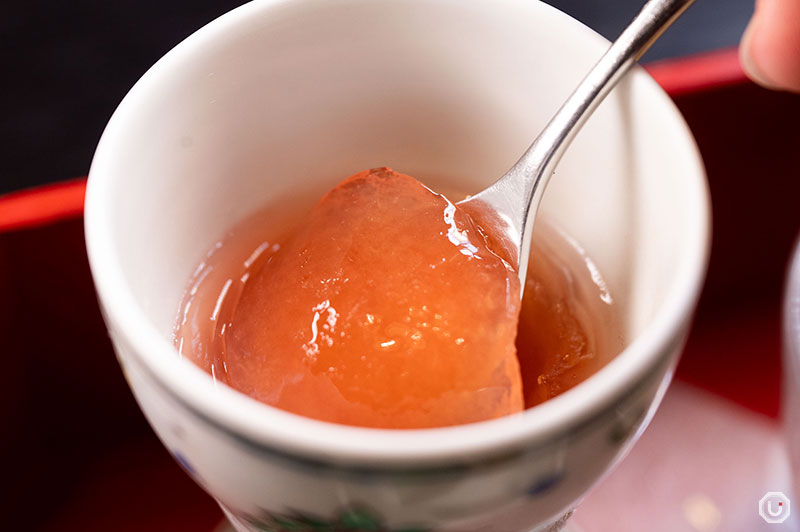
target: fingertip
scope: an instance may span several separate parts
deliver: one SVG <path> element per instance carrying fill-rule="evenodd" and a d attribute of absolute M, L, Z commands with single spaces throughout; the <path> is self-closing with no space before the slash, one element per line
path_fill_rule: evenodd
<path fill-rule="evenodd" d="M 800 3 L 795 0 L 773 0 L 769 2 L 759 2 L 756 11 L 743 35 L 739 49 L 740 62 L 745 72 L 753 81 L 767 88 L 778 90 L 800 91 Z"/>
<path fill-rule="evenodd" d="M 763 72 L 758 62 L 757 55 L 754 53 L 753 40 L 756 30 L 757 19 L 755 15 L 751 20 L 746 28 L 741 40 L 739 48 L 739 57 L 740 63 L 747 76 L 756 83 L 767 88 L 774 89 L 779 89 L 778 85 L 767 77 Z"/>

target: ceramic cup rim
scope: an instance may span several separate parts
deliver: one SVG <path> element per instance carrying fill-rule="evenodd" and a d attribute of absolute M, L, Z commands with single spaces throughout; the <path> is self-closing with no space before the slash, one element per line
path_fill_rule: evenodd
<path fill-rule="evenodd" d="M 293 0 L 256 0 L 226 13 L 185 39 L 148 70 L 122 101 L 109 122 L 98 145 L 90 170 L 85 206 L 85 232 L 90 265 L 101 304 L 110 327 L 131 347 L 136 360 L 163 389 L 197 414 L 243 440 L 267 449 L 275 449 L 294 455 L 347 463 L 392 465 L 449 463 L 479 456 L 495 456 L 557 436 L 612 404 L 620 395 L 646 377 L 663 358 L 666 348 L 674 344 L 693 309 L 704 277 L 710 238 L 709 201 L 702 161 L 691 134 L 676 107 L 655 82 L 638 67 L 634 75 L 647 78 L 642 83 L 657 103 L 650 111 L 665 120 L 677 121 L 683 131 L 687 154 L 696 170 L 687 198 L 692 202 L 684 253 L 668 295 L 651 322 L 624 351 L 592 377 L 568 391 L 522 413 L 493 420 L 445 428 L 413 430 L 386 430 L 344 426 L 311 419 L 264 405 L 226 386 L 215 386 L 210 377 L 193 364 L 176 356 L 174 345 L 161 335 L 138 304 L 123 274 L 112 232 L 107 222 L 113 215 L 113 207 L 108 200 L 114 179 L 112 166 L 117 139 L 139 106 L 147 104 L 147 95 L 155 91 L 174 65 L 190 60 L 197 49 L 223 39 L 250 17 L 264 16 L 271 8 L 289 3 Z M 540 15 L 572 32 L 589 34 L 600 43 L 607 41 L 565 14 L 541 2 L 534 3 Z M 530 9 L 531 0 L 498 0 L 497 5 L 526 3 Z M 354 2 L 359 0 L 325 0 L 326 4 Z M 464 0 L 429 0 L 456 5 Z M 320 0 L 304 0 L 307 5 Z"/>

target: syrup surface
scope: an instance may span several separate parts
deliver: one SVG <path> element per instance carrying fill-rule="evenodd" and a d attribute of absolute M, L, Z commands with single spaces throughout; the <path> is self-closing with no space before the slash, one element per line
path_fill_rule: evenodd
<path fill-rule="evenodd" d="M 343 424 L 387 428 L 424 428 L 473 422 L 514 413 L 559 394 L 591 375 L 622 349 L 622 337 L 612 300 L 591 262 L 564 235 L 538 221 L 523 302 L 518 301 L 519 282 L 514 271 L 490 250 L 480 229 L 443 196 L 434 193 L 412 178 L 381 168 L 352 176 L 328 193 L 296 228 L 270 227 L 270 208 L 234 228 L 195 271 L 182 304 L 175 342 L 181 352 L 220 381 L 268 404 L 309 417 Z"/>

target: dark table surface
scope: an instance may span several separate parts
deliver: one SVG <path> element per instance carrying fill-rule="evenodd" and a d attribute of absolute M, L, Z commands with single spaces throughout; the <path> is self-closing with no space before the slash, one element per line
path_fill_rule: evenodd
<path fill-rule="evenodd" d="M 0 193 L 87 174 L 95 146 L 110 115 L 129 88 L 159 57 L 192 32 L 221 14 L 243 3 L 238 0 L 117 0 L 81 0 L 70 2 L 12 0 L 5 5 L 0 20 L 0 35 L 4 44 L 0 59 L 3 81 L 0 85 L 3 109 L 0 125 Z M 645 61 L 682 56 L 736 45 L 753 9 L 753 0 L 700 0 L 647 54 Z M 612 39 L 637 11 L 643 0 L 549 0 L 552 4 L 577 18 Z"/>

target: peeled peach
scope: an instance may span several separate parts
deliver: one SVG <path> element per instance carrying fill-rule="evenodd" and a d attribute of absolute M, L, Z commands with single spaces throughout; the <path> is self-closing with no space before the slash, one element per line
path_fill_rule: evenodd
<path fill-rule="evenodd" d="M 234 387 L 266 403 L 301 415 L 342 424 L 389 428 L 417 428 L 453 425 L 494 418 L 523 410 L 522 382 L 514 344 L 519 312 L 519 281 L 515 271 L 490 250 L 479 226 L 444 197 L 433 192 L 414 179 L 383 167 L 353 175 L 324 196 L 300 225 L 248 280 L 231 322 L 226 341 L 228 381 Z"/>

